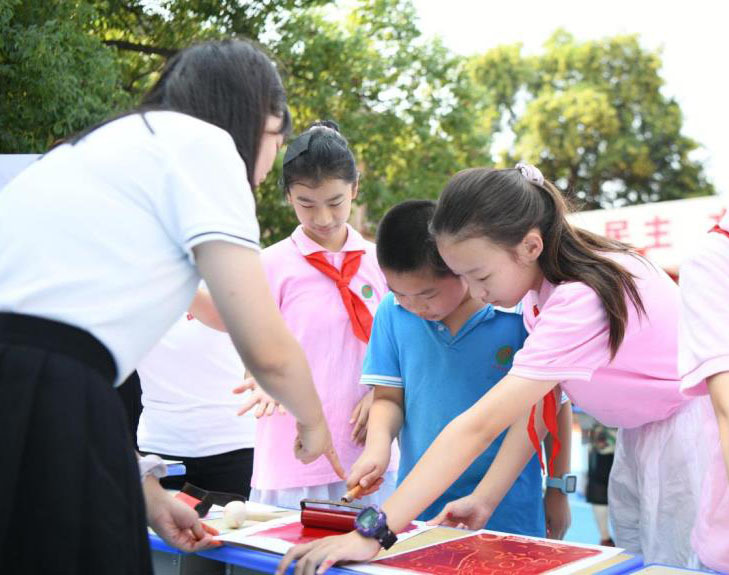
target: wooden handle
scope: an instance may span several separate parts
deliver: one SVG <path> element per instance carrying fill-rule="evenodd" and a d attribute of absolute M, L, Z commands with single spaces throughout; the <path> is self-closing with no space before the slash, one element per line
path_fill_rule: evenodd
<path fill-rule="evenodd" d="M 360 498 L 362 495 L 363 487 L 358 484 L 351 490 L 346 493 L 341 499 L 341 501 L 346 503 L 350 503 L 355 500 Z"/>

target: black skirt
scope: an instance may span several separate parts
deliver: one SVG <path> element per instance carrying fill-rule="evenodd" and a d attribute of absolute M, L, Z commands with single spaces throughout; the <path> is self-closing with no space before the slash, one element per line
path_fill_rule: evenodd
<path fill-rule="evenodd" d="M 144 506 L 137 465 L 120 399 L 112 386 L 116 372 L 113 358 L 103 344 L 83 330 L 53 321 L 15 314 L 0 314 L 0 436 L 4 440 L 0 456 L 0 573 L 109 574 L 152 574 Z"/>
<path fill-rule="evenodd" d="M 608 488 L 609 478 L 615 453 L 601 454 L 594 449 L 590 450 L 588 462 L 588 471 L 586 495 L 586 500 L 593 504 L 604 505 L 608 505 Z"/>

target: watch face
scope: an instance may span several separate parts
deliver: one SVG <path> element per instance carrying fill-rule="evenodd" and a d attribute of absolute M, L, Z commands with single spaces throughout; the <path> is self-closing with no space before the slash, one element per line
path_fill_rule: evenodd
<path fill-rule="evenodd" d="M 374 508 L 367 508 L 359 515 L 358 522 L 362 528 L 369 530 L 375 528 L 378 522 L 379 514 Z"/>
<path fill-rule="evenodd" d="M 568 493 L 572 493 L 576 491 L 577 479 L 577 477 L 573 475 L 570 475 L 566 477 L 565 489 Z"/>
<path fill-rule="evenodd" d="M 385 516 L 375 507 L 365 507 L 359 514 L 356 519 L 355 523 L 357 531 L 364 536 L 369 537 L 374 537 L 382 527 L 385 522 Z"/>

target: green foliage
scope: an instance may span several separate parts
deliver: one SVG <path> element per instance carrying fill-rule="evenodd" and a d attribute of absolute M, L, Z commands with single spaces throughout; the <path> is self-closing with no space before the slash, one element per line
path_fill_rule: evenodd
<path fill-rule="evenodd" d="M 514 148 L 502 158 L 501 164 L 508 167 L 521 158 L 540 166 L 546 175 L 568 191 L 579 206 L 588 209 L 711 194 L 714 188 L 706 181 L 701 165 L 688 157 L 698 144 L 681 134 L 682 116 L 678 103 L 662 94 L 661 61 L 660 54 L 642 49 L 636 36 L 619 36 L 603 40 L 580 43 L 564 31 L 557 31 L 545 45 L 542 54 L 531 57 L 521 56 L 521 45 L 502 46 L 472 60 L 469 66 L 486 97 L 490 98 L 494 116 L 508 124 L 516 136 Z"/>
<path fill-rule="evenodd" d="M 373 0 L 360 3 L 344 22 L 329 19 L 326 10 L 303 10 L 293 14 L 278 30 L 278 38 L 272 46 L 284 73 L 297 133 L 317 119 L 335 119 L 354 150 L 361 172 L 361 201 L 366 203 L 370 221 L 376 221 L 392 204 L 410 197 L 436 198 L 450 175 L 465 165 L 484 161 L 488 140 L 487 132 L 477 132 L 475 108 L 480 104 L 475 100 L 470 79 L 463 66 L 439 44 L 423 42 L 415 25 L 413 9 L 409 2 L 394 0 Z M 281 201 L 281 192 L 270 178 L 260 191 L 268 213 L 261 213 L 262 225 L 272 239 L 286 233 L 294 222 L 292 213 Z"/>
<path fill-rule="evenodd" d="M 587 207 L 643 202 L 711 193 L 700 165 L 688 159 L 697 144 L 681 134 L 682 118 L 678 104 L 662 94 L 661 55 L 642 49 L 634 36 L 579 43 L 562 30 L 552 36 L 539 56 L 525 57 L 520 45 L 501 46 L 471 59 L 457 58 L 436 41 L 422 39 L 410 0 L 357 0 L 344 7 L 327 0 L 156 0 L 77 0 L 59 3 L 51 0 L 0 0 L 0 152 L 41 152 L 53 142 L 134 104 L 155 80 L 167 57 L 191 42 L 234 35 L 244 36 L 263 44 L 276 59 L 288 91 L 296 134 L 316 119 L 336 119 L 355 152 L 362 175 L 360 199 L 367 207 L 369 221 L 374 223 L 391 204 L 412 197 L 435 198 L 452 173 L 469 166 L 489 164 L 492 135 L 506 128 L 514 133 L 515 144 L 499 163 L 512 166 L 516 159 L 530 160 Z M 263 240 L 268 244 L 290 233 L 296 222 L 279 189 L 280 164 L 257 192 Z"/>
<path fill-rule="evenodd" d="M 54 141 L 100 120 L 126 104 L 126 98 L 119 88 L 117 66 L 112 52 L 104 48 L 99 40 L 82 30 L 94 17 L 94 12 L 87 3 L 59 2 L 36 0 L 32 3 L 16 0 L 5 1 L 0 6 L 0 107 L 0 153 L 25 153 L 45 151 Z"/>

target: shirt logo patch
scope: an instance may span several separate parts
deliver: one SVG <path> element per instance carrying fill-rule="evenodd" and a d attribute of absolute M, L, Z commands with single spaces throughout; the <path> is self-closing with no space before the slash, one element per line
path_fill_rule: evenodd
<path fill-rule="evenodd" d="M 367 284 L 363 285 L 361 289 L 361 293 L 363 297 L 368 299 L 372 297 L 373 295 L 373 290 L 372 286 L 371 286 Z"/>
<path fill-rule="evenodd" d="M 496 360 L 499 365 L 505 365 L 509 363 L 513 358 L 514 354 L 514 350 L 512 346 L 506 345 L 501 347 L 497 351 L 496 356 Z"/>

